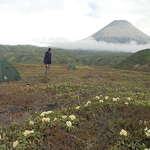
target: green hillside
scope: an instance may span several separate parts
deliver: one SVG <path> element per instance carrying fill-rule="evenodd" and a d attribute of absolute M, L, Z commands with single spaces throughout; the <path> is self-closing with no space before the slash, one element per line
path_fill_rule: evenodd
<path fill-rule="evenodd" d="M 150 49 L 143 49 L 145 50 L 141 50 L 133 54 L 122 61 L 117 65 L 113 68 L 118 69 L 124 69 L 139 70 L 144 70 L 144 71 L 148 70 L 146 71 L 150 70 Z"/>
<path fill-rule="evenodd" d="M 105 51 L 84 50 L 65 50 L 56 48 L 52 48 L 52 63 L 58 65 L 62 64 L 67 65 L 72 63 L 76 65 L 87 65 L 102 66 L 113 67 L 132 54 L 132 53 L 115 52 Z M 11 63 L 33 64 L 43 64 L 43 60 L 45 52 L 47 51 L 47 47 L 40 47 L 28 45 L 20 45 L 14 46 L 4 45 L 0 45 L 0 59 L 3 59 L 8 61 Z"/>

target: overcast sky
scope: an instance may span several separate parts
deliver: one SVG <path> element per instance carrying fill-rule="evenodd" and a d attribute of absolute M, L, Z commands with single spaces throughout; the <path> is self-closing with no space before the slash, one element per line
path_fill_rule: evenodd
<path fill-rule="evenodd" d="M 94 42 L 88 43 L 79 41 L 88 37 L 104 27 L 110 23 L 115 20 L 126 20 L 128 21 L 137 28 L 149 36 L 150 36 L 150 10 L 149 8 L 150 4 L 150 0 L 0 0 L 0 44 L 7 44 L 11 45 L 24 44 L 28 44 L 40 46 L 53 46 L 65 48 L 85 48 L 93 49 L 91 48 L 99 49 L 101 46 L 101 49 L 106 49 L 110 48 L 111 50 L 115 49 L 119 50 L 122 48 L 126 50 L 125 45 L 129 51 L 136 51 L 142 48 L 146 48 L 150 47 L 149 45 L 136 46 L 134 42 L 129 45 L 120 44 L 122 45 L 108 44 L 102 42 L 98 43 Z"/>

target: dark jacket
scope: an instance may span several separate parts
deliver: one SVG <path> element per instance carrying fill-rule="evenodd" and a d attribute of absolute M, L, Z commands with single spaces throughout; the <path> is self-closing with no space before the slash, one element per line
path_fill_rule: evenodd
<path fill-rule="evenodd" d="M 45 54 L 44 60 L 43 63 L 47 64 L 51 64 L 51 52 L 50 54 L 48 50 Z"/>

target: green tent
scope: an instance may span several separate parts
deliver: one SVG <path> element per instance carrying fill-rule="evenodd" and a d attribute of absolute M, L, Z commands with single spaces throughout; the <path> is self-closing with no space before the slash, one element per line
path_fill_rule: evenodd
<path fill-rule="evenodd" d="M 76 70 L 76 67 L 72 64 L 70 64 L 67 69 L 68 70 Z"/>
<path fill-rule="evenodd" d="M 21 77 L 16 68 L 10 63 L 4 60 L 0 60 L 0 82 L 10 81 L 17 80 L 21 79 Z"/>

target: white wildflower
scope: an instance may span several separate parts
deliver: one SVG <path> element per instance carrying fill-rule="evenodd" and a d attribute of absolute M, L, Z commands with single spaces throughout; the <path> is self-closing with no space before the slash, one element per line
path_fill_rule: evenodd
<path fill-rule="evenodd" d="M 26 136 L 30 134 L 30 131 L 29 130 L 25 130 L 25 132 L 23 132 L 24 136 Z"/>
<path fill-rule="evenodd" d="M 55 117 L 53 121 L 57 121 L 57 117 L 56 119 Z"/>
<path fill-rule="evenodd" d="M 44 122 L 50 122 L 50 118 L 42 118 L 42 122 L 46 123 Z"/>
<path fill-rule="evenodd" d="M 87 106 L 91 104 L 91 101 L 89 101 L 84 105 Z"/>
<path fill-rule="evenodd" d="M 17 139 L 14 143 L 13 141 L 13 148 L 16 148 L 19 142 L 18 141 Z"/>
<path fill-rule="evenodd" d="M 148 138 L 150 135 L 150 133 L 147 132 L 145 133 Z"/>
<path fill-rule="evenodd" d="M 46 114 L 48 114 L 52 113 L 52 111 L 47 111 Z"/>
<path fill-rule="evenodd" d="M 39 115 L 43 117 L 44 116 L 48 113 L 45 112 L 43 112 Z"/>
<path fill-rule="evenodd" d="M 102 103 L 105 101 L 101 100 L 98 102 Z"/>
<path fill-rule="evenodd" d="M 71 121 L 67 121 L 66 123 L 67 127 L 71 127 L 72 126 L 72 122 Z"/>
<path fill-rule="evenodd" d="M 102 97 L 102 95 L 99 96 Z"/>
<path fill-rule="evenodd" d="M 150 137 L 150 129 L 148 129 L 146 126 L 145 130 L 144 128 L 146 136 Z"/>
<path fill-rule="evenodd" d="M 1 135 L 0 134 L 0 139 L 2 139 Z"/>
<path fill-rule="evenodd" d="M 48 114 L 52 113 L 52 111 L 46 111 L 48 112 L 43 112 L 39 115 L 43 117 Z"/>
<path fill-rule="evenodd" d="M 147 127 L 143 130 L 147 131 L 149 129 Z"/>
<path fill-rule="evenodd" d="M 130 101 L 132 99 L 129 97 L 127 97 L 127 100 Z"/>
<path fill-rule="evenodd" d="M 150 129 L 146 132 L 150 133 Z"/>
<path fill-rule="evenodd" d="M 75 120 L 76 118 L 76 116 L 75 115 L 71 115 L 68 117 L 72 120 Z"/>
<path fill-rule="evenodd" d="M 80 107 L 81 106 L 77 106 L 76 109 L 79 109 Z"/>
<path fill-rule="evenodd" d="M 125 102 L 125 105 L 128 105 L 128 102 Z"/>
<path fill-rule="evenodd" d="M 120 135 L 127 136 L 127 131 L 123 129 L 120 131 Z"/>
<path fill-rule="evenodd" d="M 34 125 L 34 122 L 33 121 L 29 121 L 29 125 Z"/>
<path fill-rule="evenodd" d="M 113 102 L 116 102 L 118 100 L 115 98 L 113 98 Z"/>
<path fill-rule="evenodd" d="M 105 96 L 106 101 L 108 98 L 108 96 Z"/>
<path fill-rule="evenodd" d="M 90 105 L 91 103 L 91 101 L 89 101 L 88 100 L 87 105 Z"/>
<path fill-rule="evenodd" d="M 120 98 L 119 97 L 116 98 L 119 102 Z"/>
<path fill-rule="evenodd" d="M 61 119 L 66 119 L 68 117 L 65 115 L 61 117 L 63 118 Z"/>
<path fill-rule="evenodd" d="M 31 130 L 30 133 L 33 134 L 34 132 L 34 130 Z"/>
<path fill-rule="evenodd" d="M 99 100 L 101 98 L 98 96 L 94 97 Z"/>

